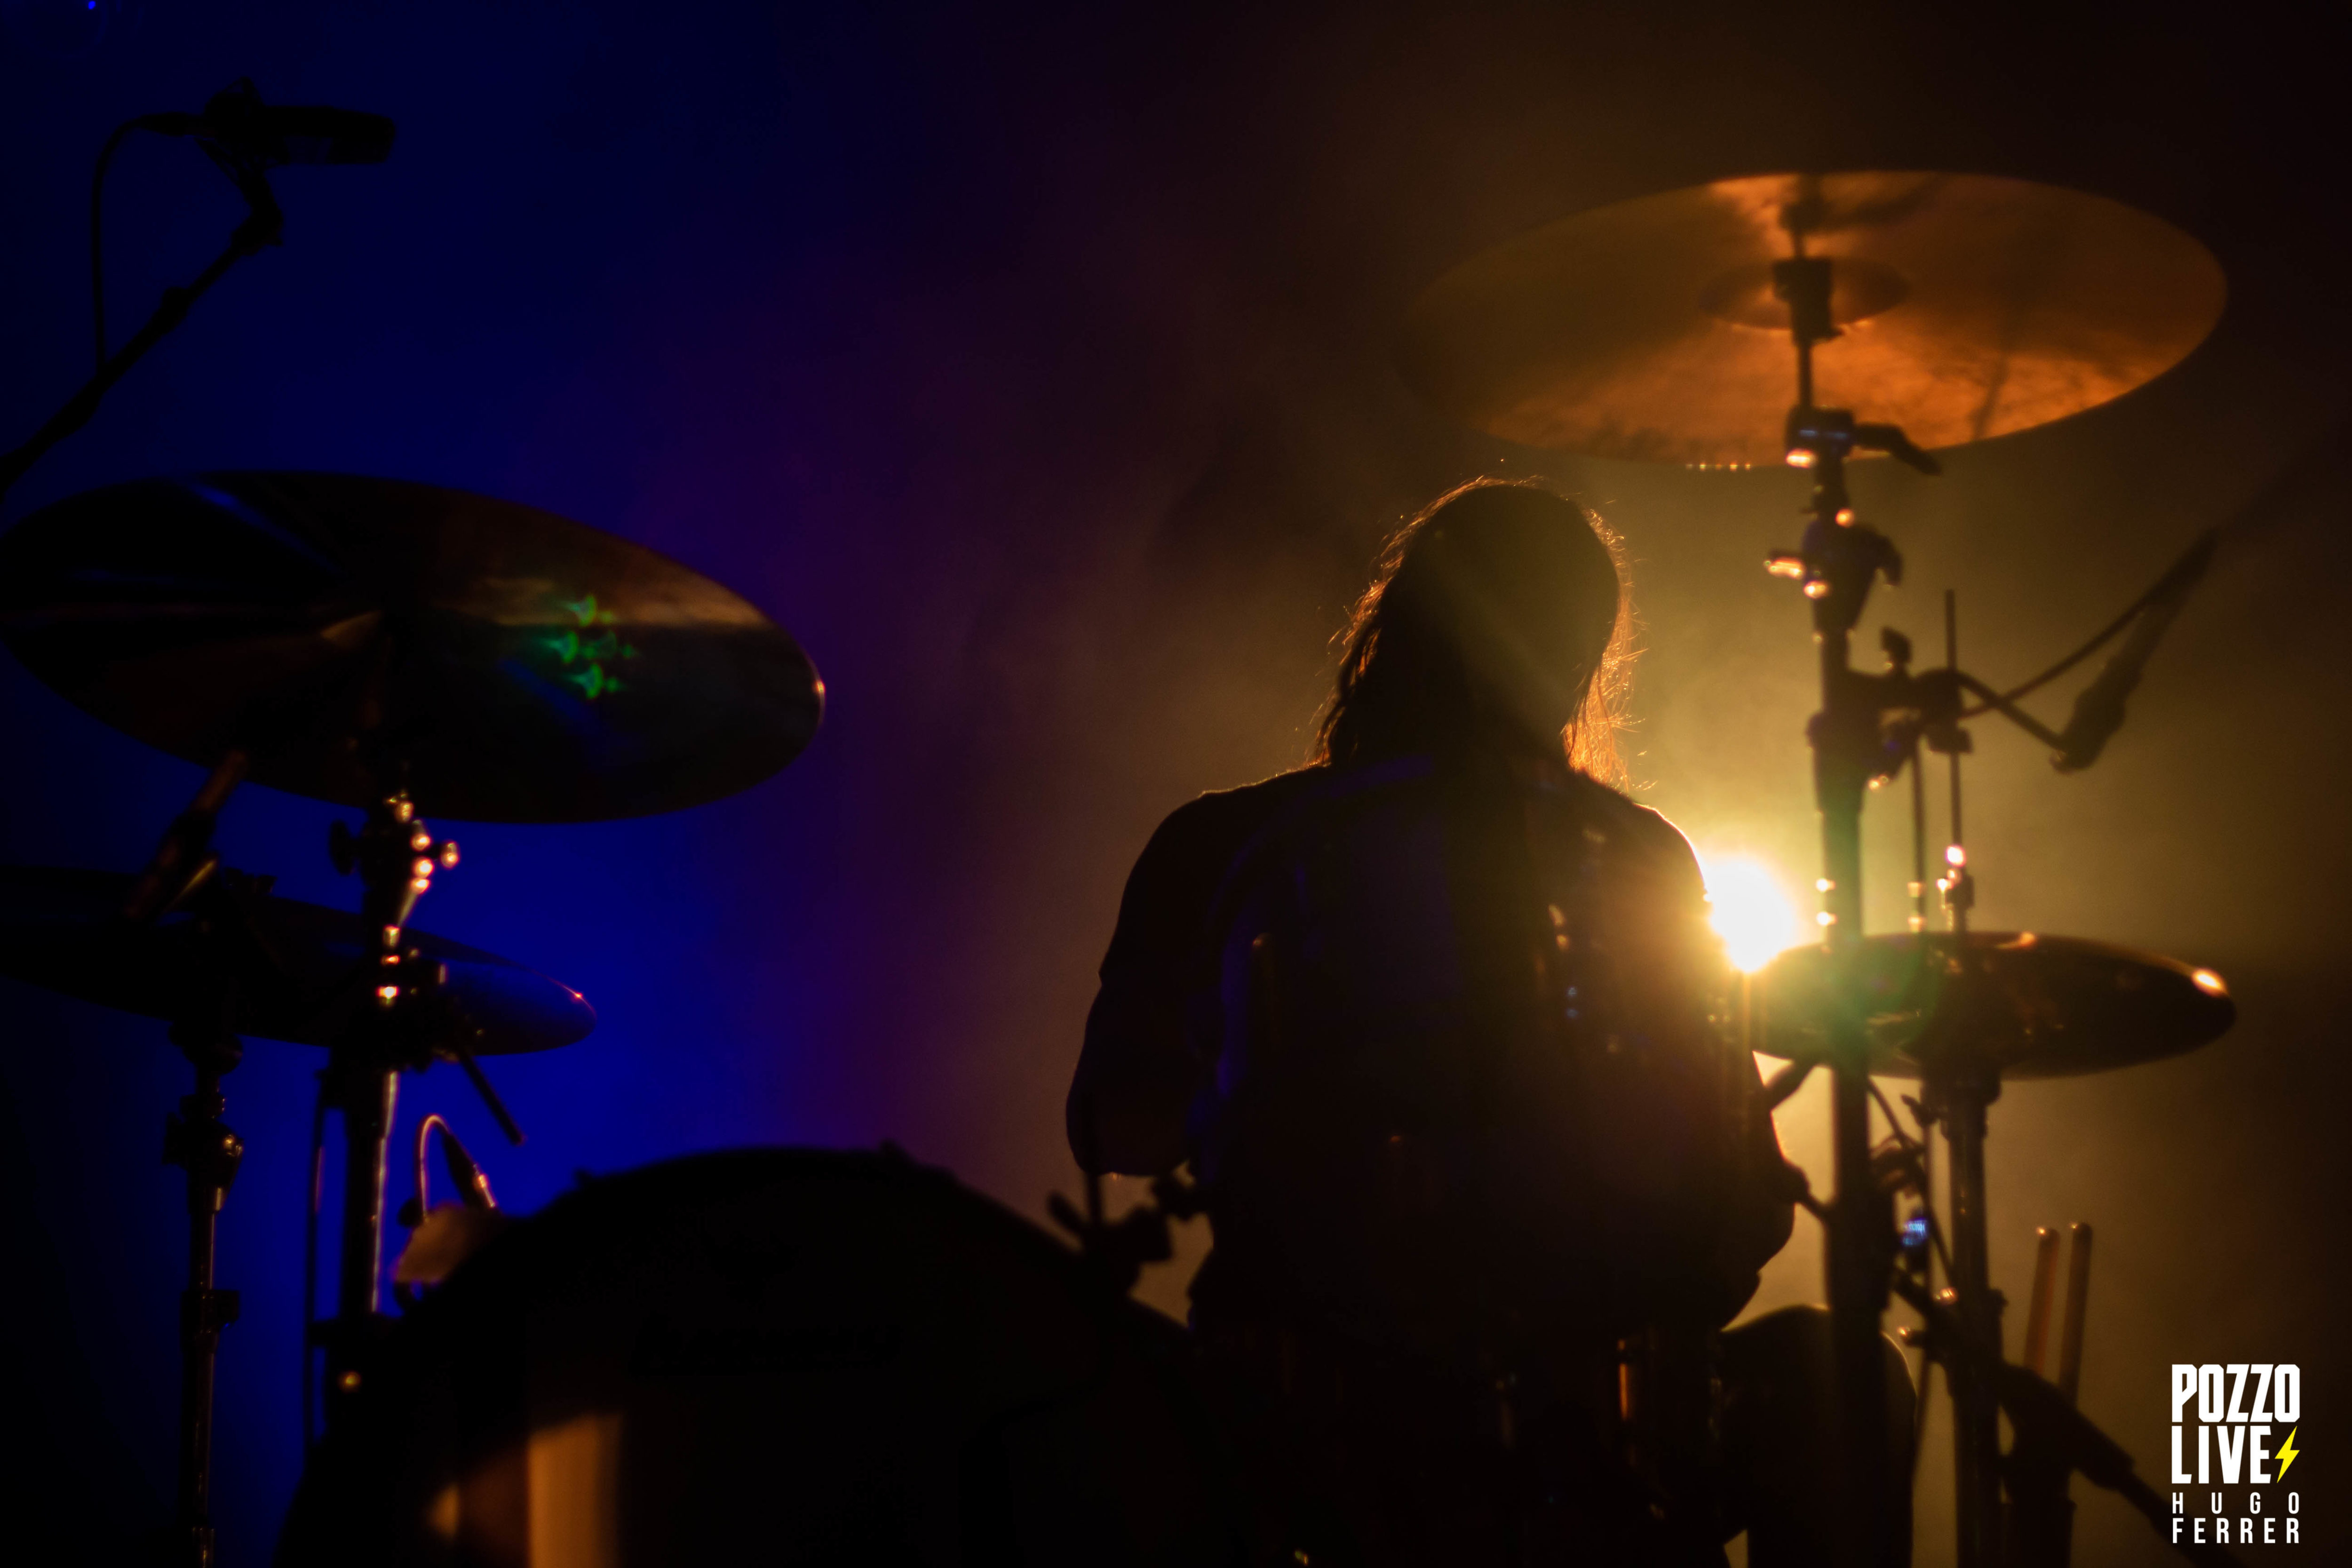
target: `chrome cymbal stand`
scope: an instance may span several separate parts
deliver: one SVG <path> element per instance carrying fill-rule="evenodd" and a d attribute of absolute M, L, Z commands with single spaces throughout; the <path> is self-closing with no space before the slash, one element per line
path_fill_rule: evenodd
<path fill-rule="evenodd" d="M 1852 952 L 1863 934 L 1861 815 L 1868 784 L 1891 773 L 1884 719 L 1890 710 L 1918 706 L 1907 672 L 1866 675 L 1851 668 L 1851 635 L 1879 577 L 1899 582 L 1902 562 L 1891 541 L 1857 519 L 1845 483 L 1844 460 L 1856 450 L 1883 451 L 1929 475 L 1938 467 L 1893 426 L 1857 424 L 1851 412 L 1815 405 L 1812 353 L 1816 344 L 1840 336 L 1832 318 L 1832 260 L 1805 254 L 1805 235 L 1820 222 L 1818 193 L 1807 191 L 1781 215 L 1795 254 L 1774 265 L 1774 291 L 1789 307 L 1797 355 L 1798 394 L 1785 429 L 1785 458 L 1814 478 L 1802 548 L 1772 556 L 1769 569 L 1798 580 L 1812 609 L 1822 704 L 1809 724 L 1822 839 L 1825 939 L 1833 957 Z M 1894 1489 L 1910 1484 L 1892 1465 L 1884 1433 L 1885 1396 L 1880 1324 L 1889 1296 L 1895 1237 L 1891 1198 L 1873 1175 L 1869 1128 L 1868 1039 L 1856 1011 L 1832 1032 L 1834 1195 L 1830 1209 L 1827 1275 L 1836 1367 L 1840 1516 L 1847 1525 L 1838 1556 L 1846 1568 L 1870 1568 L 1907 1555 L 1908 1542 L 1895 1541 L 1899 1512 L 1887 1505 Z"/>
<path fill-rule="evenodd" d="M 380 1301 L 387 1150 L 401 1070 L 426 1064 L 419 1017 L 439 978 L 402 939 L 416 900 L 430 889 L 434 871 L 457 863 L 457 847 L 435 838 L 404 790 L 392 790 L 373 800 L 357 834 L 337 822 L 330 840 L 338 869 L 362 877 L 362 917 L 375 941 L 367 981 L 373 1001 L 362 1022 L 331 1048 L 326 1073 L 327 1100 L 341 1113 L 345 1144 L 344 1176 L 338 1247 L 336 1316 L 331 1324 L 315 1325 L 327 1350 L 326 1406 L 331 1426 L 339 1409 L 361 1390 L 368 1352 L 381 1331 Z"/>

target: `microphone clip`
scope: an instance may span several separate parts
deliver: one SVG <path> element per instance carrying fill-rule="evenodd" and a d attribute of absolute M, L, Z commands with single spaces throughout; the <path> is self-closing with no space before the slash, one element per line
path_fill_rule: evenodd
<path fill-rule="evenodd" d="M 192 135 L 201 149 L 243 194 L 251 211 L 237 237 L 248 253 L 266 246 L 282 245 L 284 216 L 267 177 L 267 171 L 290 161 L 279 139 L 269 135 L 262 123 L 265 105 L 250 79 L 240 79 L 209 100 Z"/>

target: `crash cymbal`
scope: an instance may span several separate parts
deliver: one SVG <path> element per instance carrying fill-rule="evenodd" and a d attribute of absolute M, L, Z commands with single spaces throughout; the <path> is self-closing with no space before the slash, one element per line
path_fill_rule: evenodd
<path fill-rule="evenodd" d="M 377 952 L 354 914 L 268 894 L 260 881 L 223 871 L 192 911 L 175 912 L 149 926 L 120 919 L 132 877 L 85 869 L 0 866 L 0 973 L 109 1007 L 175 1021 L 202 1012 L 227 975 L 233 977 L 232 1028 L 237 1033 L 324 1047 L 342 1037 L 373 1000 L 364 962 Z M 491 953 L 411 930 L 404 941 L 446 968 L 440 992 L 472 1027 L 463 1043 L 476 1055 L 528 1053 L 567 1045 L 587 1037 L 596 1023 L 591 1005 L 568 986 Z"/>
<path fill-rule="evenodd" d="M 1917 1078 L 1924 1064 L 1955 1059 L 1958 1051 L 1998 1069 L 2003 1079 L 2063 1078 L 2134 1065 L 2189 1052 L 2221 1037 L 2235 1023 L 2235 1006 L 2220 974 L 2165 957 L 2085 939 L 2011 932 L 1970 932 L 1967 943 L 1974 977 L 1964 983 L 1955 960 L 1958 948 L 1949 934 L 1874 936 L 1860 943 L 1842 1001 L 1825 948 L 1806 947 L 1781 953 L 1754 976 L 1751 1008 L 1759 1050 L 1783 1058 L 1819 1054 L 1826 1046 L 1830 1021 L 1841 1005 L 1857 1009 L 1872 1041 L 1874 1073 Z"/>
<path fill-rule="evenodd" d="M 2101 196 L 2012 179 L 1925 172 L 1743 177 L 1619 203 L 1552 223 L 1474 257 L 1433 284 L 1409 310 L 1401 357 L 1408 381 L 1444 410 L 1486 431 L 1537 447 L 1706 466 L 1780 463 L 1784 418 L 1796 395 L 1787 309 L 1772 293 L 1771 263 L 1792 254 L 1783 211 L 1801 211 L 1808 254 L 1833 258 L 1832 314 L 1844 332 L 1816 349 L 1816 405 L 1899 426 L 1921 447 L 1956 446 L 2042 425 L 2117 397 L 2177 363 L 2212 330 L 2225 301 L 2223 272 L 2201 244 L 2161 220 Z"/>
<path fill-rule="evenodd" d="M 491 821 L 568 822 L 650 814 L 708 802 L 750 786 L 785 766 L 811 740 L 822 712 L 822 682 L 795 642 L 739 595 L 649 551 L 548 512 L 447 489 L 331 474 L 246 472 L 139 481 L 90 491 L 35 512 L 0 539 L 0 637 L 37 675 L 98 718 L 173 753 L 210 766 L 234 747 L 249 752 L 254 781 L 343 805 L 363 804 L 401 781 L 426 816 Z"/>

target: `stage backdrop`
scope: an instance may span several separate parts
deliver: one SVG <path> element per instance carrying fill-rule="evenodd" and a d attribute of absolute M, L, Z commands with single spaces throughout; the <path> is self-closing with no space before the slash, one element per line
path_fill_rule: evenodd
<path fill-rule="evenodd" d="M 336 469 L 457 485 L 557 510 L 668 553 L 738 589 L 803 638 L 830 688 L 824 731 L 791 771 L 736 798 L 668 817 L 569 828 L 450 826 L 466 849 L 418 921 L 577 984 L 602 1017 L 584 1045 L 494 1068 L 530 1142 L 508 1151 L 454 1069 L 406 1085 L 395 1148 L 430 1110 L 450 1117 L 520 1211 L 594 1173 L 730 1144 L 898 1142 L 1026 1213 L 1073 1184 L 1060 1102 L 1124 874 L 1157 818 L 1192 795 L 1296 764 L 1330 668 L 1329 642 L 1382 534 L 1429 496 L 1477 473 L 1548 475 L 1597 504 L 1630 543 L 1645 627 L 1632 749 L 1642 792 L 1711 855 L 1763 861 L 1801 901 L 1815 872 L 1802 723 L 1812 701 L 1804 606 L 1759 563 L 1798 533 L 1796 476 L 1696 474 L 1538 454 L 1457 429 L 1413 401 L 1391 367 L 1395 326 L 1416 290 L 1465 255 L 1578 208 L 1722 176 L 1795 168 L 1939 168 L 2014 174 L 2093 189 L 2165 215 L 2214 247 L 2232 282 L 2222 330 L 2176 374 L 2105 410 L 1953 455 L 1938 480 L 1872 465 L 1858 499 L 1910 556 L 1908 582 L 1873 610 L 1934 648 L 1943 587 L 1958 590 L 1965 663 L 1997 681 L 2034 670 L 2125 605 L 2201 527 L 2233 527 L 2096 771 L 2061 779 L 2024 737 L 1979 723 L 1969 818 L 1986 922 L 2142 943 L 2218 967 L 2238 989 L 2240 1029 L 2200 1057 L 2112 1077 L 2011 1089 L 1991 1118 L 1996 1275 L 2021 1300 L 2034 1225 L 2097 1224 L 2084 1401 L 2164 1488 L 2170 1363 L 2297 1360 L 2306 1374 L 2305 1561 L 2352 1540 L 2330 1410 L 2352 1407 L 2342 1341 L 2347 835 L 2346 479 L 2323 461 L 2341 446 L 2348 263 L 2334 68 L 2347 40 L 2307 6 L 2164 32 L 2146 18 L 1900 6 L 1825 38 L 1752 7 L 974 6 L 12 0 L 0 7 L 0 182 L 11 221 L 0 260 L 1 427 L 26 432 L 89 370 L 89 171 L 110 127 L 251 78 L 268 100 L 378 110 L 400 123 L 389 163 L 284 172 L 285 244 L 244 265 L 7 502 L 8 515 L 104 482 L 218 467 Z M 188 1073 L 159 1026 L 0 984 L 0 1391 L 22 1460 L 0 1495 L 53 1561 L 111 1558 L 169 1502 L 182 1199 L 157 1143 Z M 225 1564 L 263 1563 L 298 1471 L 299 1263 L 315 1052 L 257 1040 L 226 1090 L 250 1152 L 222 1224 L 221 1279 L 245 1303 L 222 1348 L 217 1487 Z M 0 660 L 0 857 L 134 869 L 200 773 L 104 729 Z M 239 201 L 192 145 L 135 140 L 108 186 L 109 285 L 117 339 L 226 237 Z M 349 901 L 324 853 L 329 807 L 250 788 L 222 821 L 226 853 L 299 898 Z M 2084 1568 L 2159 1560 L 2137 1520 L 2078 1483 Z M 1890 800 L 1870 820 L 1873 921 L 1900 922 L 1903 811 Z M 1930 1434 L 1919 1561 L 1949 1561 L 1945 1440 Z M 1819 1298 L 1819 1243 L 1808 1222 L 1758 1303 Z M 1812 1092 L 1782 1113 L 1784 1139 L 1826 1188 L 1823 1113 Z M 1181 1268 L 1146 1288 L 1181 1311 Z"/>

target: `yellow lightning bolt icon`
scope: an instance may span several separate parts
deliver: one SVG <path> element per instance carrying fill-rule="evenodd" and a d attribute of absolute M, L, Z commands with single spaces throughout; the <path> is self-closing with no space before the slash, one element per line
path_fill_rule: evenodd
<path fill-rule="evenodd" d="M 2294 1446 L 2294 1439 L 2299 1430 L 2299 1426 L 2290 1433 L 2290 1436 L 2279 1448 L 2274 1456 L 2278 1465 L 2274 1473 L 2277 1479 L 2284 1480 L 2288 1468 L 2299 1454 Z"/>

